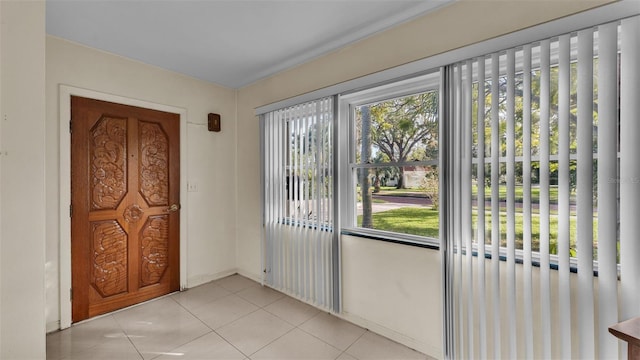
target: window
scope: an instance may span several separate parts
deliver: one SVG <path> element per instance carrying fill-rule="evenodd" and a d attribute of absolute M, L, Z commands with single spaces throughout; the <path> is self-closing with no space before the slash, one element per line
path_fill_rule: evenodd
<path fill-rule="evenodd" d="M 411 241 L 423 242 L 439 237 L 439 95 L 439 72 L 432 73 L 412 79 L 345 96 L 342 101 L 348 105 L 348 117 L 341 118 L 349 121 L 347 185 L 350 200 L 344 204 L 349 215 L 344 226 L 353 232 Z"/>

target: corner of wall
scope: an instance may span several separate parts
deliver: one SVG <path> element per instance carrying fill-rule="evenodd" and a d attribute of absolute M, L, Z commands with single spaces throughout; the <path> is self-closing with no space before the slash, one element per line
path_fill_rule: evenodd
<path fill-rule="evenodd" d="M 2 20 L 2 15 L 3 11 L 1 3 L 0 5 L 0 24 L 2 24 L 0 27 L 0 204 L 2 203 L 2 175 L 3 161 L 2 154 L 4 142 L 3 139 L 2 122 L 2 115 L 4 112 L 2 87 L 3 81 L 3 52 L 1 44 L 4 31 L 4 23 Z M 3 354 L 2 349 L 2 310 L 2 286 L 1 275 L 0 278 L 0 355 Z M 0 206 L 0 249 L 2 249 L 2 236 L 3 232 L 2 227 L 2 207 Z M 0 269 L 2 269 L 2 258 L 0 255 Z"/>
<path fill-rule="evenodd" d="M 238 228 L 240 213 L 240 208 L 238 205 L 238 201 L 239 197 L 238 194 L 240 190 L 238 186 L 239 172 L 238 156 L 239 150 L 239 134 L 238 121 L 239 123 L 238 107 L 239 89 L 234 89 L 234 100 L 235 104 L 234 120 L 233 122 L 235 130 L 234 132 L 235 136 L 234 147 L 235 145 L 234 154 L 234 178 L 236 179 L 235 184 L 236 182 L 234 197 L 235 205 L 236 203 L 234 221 L 235 221 L 234 228 L 235 265 L 236 269 L 238 267 L 239 259 L 239 246 L 238 248 L 239 240 L 239 235 Z"/>
<path fill-rule="evenodd" d="M 20 2 L 3 0 L 0 4 L 0 101 L 2 129 L 1 140 L 0 181 L 2 185 L 0 191 L 0 275 L 0 358 L 42 358 L 46 357 L 45 332 L 45 278 L 44 274 L 45 254 L 45 183 L 44 178 L 45 130 L 45 1 Z"/>

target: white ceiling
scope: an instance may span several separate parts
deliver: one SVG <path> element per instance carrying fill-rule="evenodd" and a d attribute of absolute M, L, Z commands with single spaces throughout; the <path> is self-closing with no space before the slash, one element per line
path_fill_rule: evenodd
<path fill-rule="evenodd" d="M 454 0 L 224 0 L 47 0 L 46 33 L 86 45 L 232 88 L 238 88 L 283 70 L 302 63 L 375 33 L 424 14 Z"/>

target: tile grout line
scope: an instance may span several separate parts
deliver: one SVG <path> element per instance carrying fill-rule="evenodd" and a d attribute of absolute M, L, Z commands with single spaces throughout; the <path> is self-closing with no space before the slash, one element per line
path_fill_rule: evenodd
<path fill-rule="evenodd" d="M 133 347 L 136 351 L 140 357 L 141 360 L 145 360 L 145 358 L 129 336 L 129 334 L 125 330 L 118 320 L 113 314 L 109 314 L 109 315 L 118 326 L 129 342 Z"/>
<path fill-rule="evenodd" d="M 173 299 L 178 305 L 185 309 L 185 310 L 199 321 L 211 331 L 199 337 L 179 346 L 174 349 L 176 349 L 200 338 L 210 333 L 213 333 L 220 337 L 222 340 L 231 346 L 235 349 L 241 354 L 246 357 L 249 357 L 246 354 L 231 343 L 225 338 L 196 315 L 183 305 L 175 299 Z M 236 294 L 232 292 L 229 294 L 224 296 L 219 299 L 209 302 L 212 303 L 223 298 Z M 229 324 L 233 323 L 235 320 L 229 323 Z M 246 316 L 251 313 L 244 315 Z M 226 326 L 226 324 L 221 326 Z M 208 303 L 203 305 L 210 304 Z M 224 289 L 228 291 L 228 289 Z"/>
<path fill-rule="evenodd" d="M 224 324 L 219 327 L 220 328 L 227 326 L 245 317 L 258 311 L 264 309 L 256 304 L 252 303 L 236 294 L 250 287 L 246 287 L 235 292 L 225 287 L 220 285 L 215 285 L 220 287 L 225 290 L 231 293 L 220 298 L 203 305 L 203 306 L 216 301 L 233 295 L 237 296 L 241 299 L 246 301 L 251 304 L 258 308 L 228 323 Z M 172 298 L 177 304 L 183 308 L 190 314 L 195 317 L 199 321 L 217 335 L 224 341 L 238 351 L 239 353 L 248 358 L 251 357 L 238 348 L 227 339 L 221 334 L 207 324 L 201 319 L 178 301 Z"/>
<path fill-rule="evenodd" d="M 292 327 L 292 328 L 280 336 L 266 344 L 252 353 L 251 354 L 252 357 L 254 355 L 263 349 L 267 347 L 279 339 L 283 337 L 291 332 L 296 329 L 296 327 Z"/>
<path fill-rule="evenodd" d="M 143 360 L 146 360 L 144 356 L 133 342 L 127 333 L 122 327 L 114 316 L 114 319 L 118 324 L 127 337 Z M 199 321 L 201 322 L 203 321 L 193 314 L 181 304 L 172 297 L 174 296 L 168 296 L 168 298 L 175 302 L 178 306 L 182 308 Z M 168 351 L 172 351 L 178 348 L 198 339 L 210 333 L 210 331 L 186 342 L 179 345 L 173 348 Z M 149 359 L 150 360 L 156 359 L 164 354 L 157 354 Z M 206 327 L 210 329 L 207 325 L 203 323 Z"/>
<path fill-rule="evenodd" d="M 250 300 L 243 297 L 237 294 L 243 291 L 255 286 L 250 286 L 231 293 L 253 305 L 258 307 L 257 309 L 235 320 L 221 326 L 219 328 L 232 324 L 260 310 L 262 310 L 266 313 L 276 318 L 293 327 L 280 336 L 274 339 L 255 351 L 249 355 L 246 354 L 234 345 L 221 334 L 220 334 L 214 329 L 211 330 L 233 347 L 237 349 L 243 355 L 250 359 L 252 355 L 254 355 L 274 342 L 296 329 L 298 329 L 296 325 L 292 324 L 276 315 L 265 309 L 266 307 L 275 303 L 281 300 L 287 296 L 287 295 L 281 292 L 271 289 L 267 287 L 269 289 L 283 295 L 273 301 L 268 303 L 264 305 L 260 305 L 255 303 Z M 195 314 L 192 314 L 195 316 L 201 321 Z M 224 288 L 229 291 L 232 290 Z"/>
<path fill-rule="evenodd" d="M 352 343 L 344 350 L 341 349 L 327 342 L 314 334 L 311 333 L 300 327 L 304 324 L 326 312 L 320 311 L 318 313 L 306 320 L 296 327 L 297 328 L 306 334 L 307 334 L 322 342 L 327 345 L 339 351 L 340 353 L 336 358 L 341 356 L 344 353 L 356 342 L 369 330 L 365 328 L 365 332 L 362 334 Z M 331 313 L 326 313 L 332 316 Z"/>
<path fill-rule="evenodd" d="M 356 357 L 346 352 L 348 351 L 348 350 L 370 331 L 369 329 L 365 329 L 365 331 L 355 340 L 344 350 L 344 354 L 345 353 L 348 355 L 357 359 Z"/>
<path fill-rule="evenodd" d="M 231 346 L 238 351 L 247 358 L 250 358 L 250 356 L 246 354 L 232 343 L 215 329 L 211 330 L 215 333 L 222 339 Z M 262 309 L 260 308 L 257 309 L 246 314 L 228 323 L 222 325 L 217 329 L 227 326 L 256 312 Z"/>
<path fill-rule="evenodd" d="M 284 297 L 281 297 L 270 303 L 264 306 L 261 306 L 250 301 L 238 295 L 234 293 L 240 298 L 244 300 L 253 305 L 259 308 L 239 318 L 220 327 L 221 328 L 227 326 L 260 310 L 262 310 L 267 313 L 292 326 L 292 328 L 279 337 L 266 344 L 249 355 L 247 355 L 239 349 L 238 350 L 249 359 L 258 352 L 269 345 L 287 334 L 295 329 L 296 329 L 295 325 L 289 323 L 285 320 L 270 312 L 265 309 L 264 308 L 278 301 Z M 219 334 L 214 330 L 217 334 L 233 347 L 237 349 L 234 345 L 229 342 L 223 335 Z M 250 287 L 244 289 L 237 292 L 240 292 Z"/>
<path fill-rule="evenodd" d="M 310 336 L 335 349 L 339 352 L 338 356 L 336 358 L 341 356 L 346 350 L 342 350 L 333 345 L 328 343 L 324 340 L 315 335 L 308 332 L 298 326 L 298 327 L 295 328 Z M 305 320 L 305 322 L 303 324 L 307 322 Z"/>

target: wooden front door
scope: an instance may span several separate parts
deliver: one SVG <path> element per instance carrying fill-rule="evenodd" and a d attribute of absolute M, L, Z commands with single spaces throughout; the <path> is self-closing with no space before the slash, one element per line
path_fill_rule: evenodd
<path fill-rule="evenodd" d="M 75 322 L 179 290 L 179 212 L 180 206 L 179 115 L 84 98 L 72 97 L 71 153 L 72 169 L 71 183 L 72 205 L 71 211 L 72 241 L 72 321 Z"/>

